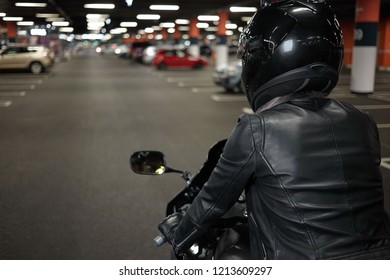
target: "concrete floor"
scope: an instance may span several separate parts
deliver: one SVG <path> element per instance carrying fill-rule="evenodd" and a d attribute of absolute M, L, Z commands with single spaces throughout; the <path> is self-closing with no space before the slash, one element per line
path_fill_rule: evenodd
<path fill-rule="evenodd" d="M 25 73 L 0 72 L 0 259 L 166 259 L 169 255 L 169 247 L 155 248 L 152 241 L 157 232 L 156 226 L 164 216 L 166 203 L 185 183 L 178 175 L 170 174 L 158 177 L 134 175 L 128 168 L 129 155 L 134 151 L 144 149 L 160 150 L 165 153 L 170 166 L 195 172 L 204 160 L 208 149 L 215 141 L 228 136 L 238 117 L 248 106 L 244 96 L 239 94 L 226 94 L 212 83 L 212 67 L 200 71 L 184 70 L 170 70 L 159 72 L 146 65 L 133 64 L 128 60 L 86 53 L 75 57 L 71 61 L 58 63 L 50 72 L 36 76 Z M 384 162 L 383 173 L 386 190 L 386 209 L 390 212 L 390 118 L 388 113 L 390 108 L 390 74 L 381 72 L 377 76 L 377 89 L 375 95 L 368 97 L 351 96 L 348 91 L 349 71 L 344 72 L 333 96 L 359 106 L 373 114 L 379 124 Z"/>

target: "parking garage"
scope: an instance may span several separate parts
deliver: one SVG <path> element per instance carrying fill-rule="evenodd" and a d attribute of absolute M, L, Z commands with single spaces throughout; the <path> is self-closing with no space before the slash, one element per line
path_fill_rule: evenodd
<path fill-rule="evenodd" d="M 241 29 L 253 12 L 233 13 L 228 7 L 244 6 L 238 1 L 198 1 L 194 5 L 170 0 L 179 6 L 179 10 L 167 12 L 162 18 L 147 23 L 138 21 L 136 27 L 124 27 L 139 14 L 146 13 L 150 5 L 155 5 L 159 1 L 143 1 L 142 5 L 134 1 L 134 11 L 123 1 L 116 0 L 113 10 L 91 10 L 90 14 L 105 14 L 104 23 L 97 32 L 89 32 L 86 17 L 90 10 L 80 6 L 94 1 L 38 1 L 47 5 L 43 7 L 16 7 L 9 0 L 0 4 L 1 45 L 34 44 L 43 45 L 55 54 L 55 63 L 40 74 L 31 73 L 30 69 L 1 69 L 0 77 L 0 259 L 168 259 L 171 251 L 167 246 L 156 249 L 152 240 L 158 232 L 156 227 L 165 215 L 166 203 L 186 184 L 179 175 L 139 176 L 130 171 L 128 162 L 130 154 L 139 150 L 158 150 L 164 152 L 170 166 L 196 173 L 206 157 L 209 147 L 219 140 L 227 138 L 241 114 L 252 114 L 244 93 L 239 88 L 229 91 L 214 82 L 216 68 L 237 61 L 233 51 Z M 378 28 L 379 32 L 372 91 L 364 94 L 351 94 L 351 78 L 353 71 L 355 1 L 328 1 L 334 5 L 344 31 L 346 56 L 339 83 L 329 97 L 350 103 L 372 115 L 377 122 L 380 135 L 382 159 L 381 169 L 385 188 L 385 209 L 390 212 L 390 75 L 388 71 L 390 66 L 388 1 L 382 0 Z M 162 69 L 151 63 L 145 63 L 130 53 L 134 44 L 141 41 L 153 46 L 177 46 L 188 51 L 188 56 L 203 57 L 206 62 L 202 67 L 169 65 Z M 69 26 L 53 25 L 37 13 L 52 13 L 64 17 Z M 174 22 L 178 19 L 188 20 L 187 24 L 158 29 L 153 27 L 161 23 Z M 195 25 L 201 21 L 193 17 L 196 11 L 197 15 L 218 16 L 202 27 Z M 258 7 L 258 1 L 246 1 L 248 8 Z M 19 21 L 6 21 L 5 16 L 24 18 Z M 210 49 L 209 53 L 201 53 L 202 45 Z M 178 36 L 174 27 L 184 27 Z M 34 22 L 26 26 L 17 22 Z M 219 19 L 224 21 L 223 27 L 218 23 Z"/>

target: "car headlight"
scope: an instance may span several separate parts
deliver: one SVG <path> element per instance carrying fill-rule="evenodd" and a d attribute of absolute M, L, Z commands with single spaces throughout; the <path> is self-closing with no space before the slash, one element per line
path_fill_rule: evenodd
<path fill-rule="evenodd" d="M 234 66 L 229 66 L 227 69 L 227 71 L 228 75 L 232 76 L 237 74 L 238 73 L 238 69 Z"/>

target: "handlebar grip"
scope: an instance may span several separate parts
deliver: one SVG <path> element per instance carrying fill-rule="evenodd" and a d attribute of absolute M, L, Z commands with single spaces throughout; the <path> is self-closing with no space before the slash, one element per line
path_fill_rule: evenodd
<path fill-rule="evenodd" d="M 154 238 L 154 243 L 156 247 L 160 247 L 161 246 L 166 242 L 166 238 L 163 236 L 159 235 Z"/>

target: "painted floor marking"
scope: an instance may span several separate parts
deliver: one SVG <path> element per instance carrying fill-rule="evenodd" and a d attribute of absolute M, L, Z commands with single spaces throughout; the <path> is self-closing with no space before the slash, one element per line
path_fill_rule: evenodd
<path fill-rule="evenodd" d="M 206 93 L 215 92 L 215 90 L 218 88 L 215 86 L 205 86 L 200 88 L 198 87 L 193 87 L 191 88 L 191 92 L 195 93 L 206 92 Z"/>
<path fill-rule="evenodd" d="M 10 97 L 24 96 L 26 95 L 26 91 L 21 91 L 19 92 L 0 92 L 0 97 L 8 97 L 12 96 Z"/>
<path fill-rule="evenodd" d="M 355 105 L 356 108 L 366 110 L 377 110 L 386 109 L 390 109 L 390 105 Z"/>
<path fill-rule="evenodd" d="M 390 158 L 382 158 L 381 163 L 381 167 L 388 169 L 390 169 Z"/>
<path fill-rule="evenodd" d="M 380 128 L 390 128 L 390 124 L 377 124 L 377 127 Z"/>
<path fill-rule="evenodd" d="M 35 85 L 0 85 L 0 90 L 3 89 L 8 90 L 12 89 L 17 90 L 31 90 L 35 89 Z"/>
<path fill-rule="evenodd" d="M 12 103 L 12 101 L 0 101 L 0 107 L 9 107 Z"/>
<path fill-rule="evenodd" d="M 218 95 L 214 94 L 216 95 L 212 95 L 211 99 L 218 102 L 222 102 L 237 101 L 247 101 L 247 98 L 244 96 L 228 96 Z"/>

